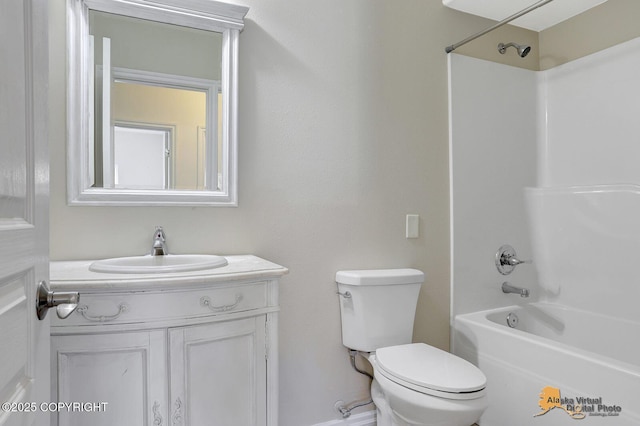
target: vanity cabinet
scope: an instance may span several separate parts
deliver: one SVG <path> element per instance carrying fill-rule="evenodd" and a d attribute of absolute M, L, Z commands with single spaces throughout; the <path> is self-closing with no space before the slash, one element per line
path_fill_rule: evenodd
<path fill-rule="evenodd" d="M 51 287 L 60 291 L 73 289 L 81 293 L 80 307 L 65 321 L 52 316 L 51 341 L 52 401 L 105 404 L 101 410 L 89 411 L 61 410 L 52 414 L 52 425 L 67 426 L 106 425 L 133 426 L 198 426 L 202 425 L 241 426 L 277 426 L 277 343 L 278 279 L 287 269 L 252 256 L 229 256 L 229 266 L 212 270 L 206 277 L 195 272 L 179 274 L 169 278 L 154 276 L 121 276 L 88 272 L 88 279 L 81 281 L 70 270 L 88 266 L 87 262 L 60 262 L 52 267 Z"/>

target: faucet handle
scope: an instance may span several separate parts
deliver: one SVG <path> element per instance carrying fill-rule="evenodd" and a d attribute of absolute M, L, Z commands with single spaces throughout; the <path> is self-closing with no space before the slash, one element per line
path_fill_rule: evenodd
<path fill-rule="evenodd" d="M 162 226 L 155 226 L 154 237 L 154 239 L 158 239 L 160 238 L 165 239 L 165 235 Z"/>
<path fill-rule="evenodd" d="M 511 273 L 515 268 L 518 265 L 526 263 L 531 263 L 531 260 L 522 260 L 518 259 L 515 250 L 512 246 L 508 245 L 503 245 L 497 250 L 495 258 L 495 263 L 498 270 L 502 275 L 507 275 Z"/>
<path fill-rule="evenodd" d="M 154 256 L 163 255 L 169 255 L 167 247 L 165 234 L 161 226 L 156 226 L 154 233 L 152 247 L 150 255 Z"/>
<path fill-rule="evenodd" d="M 521 260 L 515 257 L 516 256 L 512 256 L 506 258 L 507 263 L 512 266 L 516 266 L 522 264 L 530 264 L 531 262 L 531 260 Z"/>

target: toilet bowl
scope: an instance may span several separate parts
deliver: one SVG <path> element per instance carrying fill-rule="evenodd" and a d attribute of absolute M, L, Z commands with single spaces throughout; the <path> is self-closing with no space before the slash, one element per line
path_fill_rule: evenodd
<path fill-rule="evenodd" d="M 371 395 L 376 406 L 378 426 L 401 426 L 410 425 L 433 426 L 469 426 L 476 422 L 487 406 L 486 388 L 486 377 L 476 366 L 452 354 L 422 343 L 411 343 L 411 339 L 418 295 L 425 275 L 416 269 L 386 269 L 341 271 L 336 274 L 341 314 L 343 345 L 357 351 L 368 359 L 374 369 L 374 379 L 371 386 Z"/>
<path fill-rule="evenodd" d="M 422 343 L 411 344 L 382 348 L 367 357 L 373 367 L 375 379 L 372 384 L 372 397 L 377 408 L 377 426 L 425 425 L 436 426 L 469 426 L 477 421 L 487 405 L 486 388 L 486 379 L 483 373 L 470 363 L 449 353 Z"/>

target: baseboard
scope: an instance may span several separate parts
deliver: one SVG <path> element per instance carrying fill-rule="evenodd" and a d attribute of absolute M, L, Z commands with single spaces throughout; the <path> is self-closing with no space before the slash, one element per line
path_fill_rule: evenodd
<path fill-rule="evenodd" d="M 346 419 L 338 420 L 334 420 L 313 425 L 311 426 L 376 426 L 376 411 L 374 410 L 369 411 L 353 415 Z"/>

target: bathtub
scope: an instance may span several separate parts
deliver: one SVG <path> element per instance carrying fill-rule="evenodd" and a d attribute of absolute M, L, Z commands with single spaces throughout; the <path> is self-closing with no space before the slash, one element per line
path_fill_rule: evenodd
<path fill-rule="evenodd" d="M 453 352 L 478 366 L 487 375 L 489 407 L 480 419 L 480 426 L 575 425 L 640 426 L 640 324 L 550 303 L 532 303 L 524 305 L 471 313 L 455 316 L 453 324 Z M 518 317 L 518 322 L 514 329 L 507 325 L 507 316 L 511 313 Z M 535 416 L 545 411 L 539 403 L 550 409 L 543 414 Z M 547 399 L 559 395 L 560 401 Z"/>

